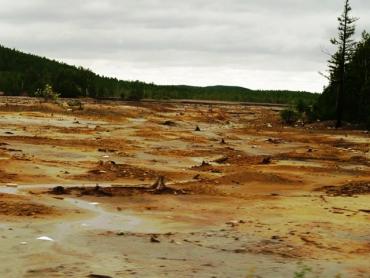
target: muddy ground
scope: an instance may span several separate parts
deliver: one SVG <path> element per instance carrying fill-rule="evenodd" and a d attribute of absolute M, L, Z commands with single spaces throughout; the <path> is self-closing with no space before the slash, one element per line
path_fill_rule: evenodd
<path fill-rule="evenodd" d="M 366 132 L 347 129 L 333 130 L 328 122 L 294 127 L 283 126 L 279 119 L 279 107 L 260 107 L 233 105 L 118 103 L 86 101 L 82 110 L 67 105 L 45 104 L 32 98 L 0 98 L 0 242 L 0 277 L 295 277 L 307 270 L 306 277 L 370 277 L 370 136 Z M 159 176 L 165 177 L 166 186 L 172 189 L 159 192 L 150 188 Z"/>

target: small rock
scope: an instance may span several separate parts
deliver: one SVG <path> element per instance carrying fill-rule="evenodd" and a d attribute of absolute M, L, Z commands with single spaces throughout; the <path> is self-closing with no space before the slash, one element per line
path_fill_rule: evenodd
<path fill-rule="evenodd" d="M 233 220 L 234 221 L 230 221 L 225 224 L 232 226 L 230 227 L 235 227 L 238 226 L 239 222 L 239 221 Z"/>
<path fill-rule="evenodd" d="M 263 159 L 261 162 L 261 164 L 268 165 L 266 164 L 271 164 L 271 162 L 272 158 L 269 156 L 264 158 Z"/>
<path fill-rule="evenodd" d="M 160 243 L 160 241 L 157 237 L 153 235 L 152 237 L 151 235 L 150 242 L 155 243 Z"/>

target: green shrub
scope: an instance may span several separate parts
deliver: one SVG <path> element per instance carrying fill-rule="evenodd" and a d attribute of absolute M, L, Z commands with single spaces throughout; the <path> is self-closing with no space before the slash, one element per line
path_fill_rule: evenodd
<path fill-rule="evenodd" d="M 56 92 L 55 93 L 51 85 L 48 84 L 47 83 L 43 89 L 37 89 L 37 90 L 34 95 L 37 97 L 41 97 L 42 98 L 46 101 L 56 101 L 58 100 L 60 95 Z"/>
<path fill-rule="evenodd" d="M 313 270 L 309 267 L 300 263 L 299 265 L 298 263 L 298 268 L 299 268 L 294 274 L 294 278 L 305 278 L 307 274 L 311 273 L 312 271 Z"/>
<path fill-rule="evenodd" d="M 281 119 L 282 119 L 284 123 L 289 124 L 293 124 L 299 120 L 299 115 L 296 111 L 291 108 L 289 108 L 284 110 L 280 112 Z"/>
<path fill-rule="evenodd" d="M 301 114 L 309 112 L 311 110 L 310 107 L 304 100 L 300 99 L 299 99 L 296 104 L 295 107 L 296 111 Z"/>
<path fill-rule="evenodd" d="M 81 100 L 76 99 L 72 99 L 68 101 L 67 100 L 67 105 L 70 107 L 76 108 L 77 106 L 77 109 L 82 110 L 83 110 L 84 106 L 83 108 L 83 104 Z"/>

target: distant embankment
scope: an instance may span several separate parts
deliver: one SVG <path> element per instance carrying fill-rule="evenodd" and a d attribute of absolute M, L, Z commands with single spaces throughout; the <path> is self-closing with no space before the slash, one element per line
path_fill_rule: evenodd
<path fill-rule="evenodd" d="M 160 103 L 183 104 L 188 104 L 211 105 L 238 105 L 253 106 L 276 107 L 280 107 L 284 108 L 289 106 L 289 104 L 275 103 L 269 103 L 249 102 L 227 101 L 207 100 L 185 99 L 171 99 L 167 100 L 149 99 L 143 99 L 139 101 L 141 102 L 154 103 Z M 108 97 L 106 98 L 96 98 L 97 101 L 108 101 L 123 102 L 127 102 L 126 100 L 119 98 Z"/>

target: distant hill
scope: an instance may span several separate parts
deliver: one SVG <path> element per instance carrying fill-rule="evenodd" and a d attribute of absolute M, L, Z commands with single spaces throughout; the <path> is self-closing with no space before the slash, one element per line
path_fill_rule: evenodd
<path fill-rule="evenodd" d="M 312 103 L 317 99 L 318 95 L 307 92 L 285 91 L 256 91 L 241 87 L 231 86 L 217 86 L 201 87 L 181 85 L 160 85 L 150 84 L 138 81 L 126 81 L 100 76 L 85 68 L 73 66 L 43 57 L 24 53 L 17 50 L 4 47 L 0 45 L 0 91 L 8 95 L 28 95 L 32 96 L 36 90 L 45 86 L 45 84 L 50 84 L 63 97 L 90 97 L 94 98 L 113 97 L 122 98 L 128 100 L 137 100 L 142 98 L 159 99 L 188 99 L 211 100 L 234 101 L 262 102 L 271 103 L 291 103 L 300 100 Z"/>

